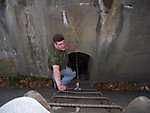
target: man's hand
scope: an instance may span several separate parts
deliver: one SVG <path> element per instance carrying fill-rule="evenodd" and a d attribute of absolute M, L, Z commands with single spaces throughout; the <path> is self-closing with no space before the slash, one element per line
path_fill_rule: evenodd
<path fill-rule="evenodd" d="M 66 86 L 62 85 L 58 86 L 57 86 L 59 91 L 63 91 L 66 90 Z"/>

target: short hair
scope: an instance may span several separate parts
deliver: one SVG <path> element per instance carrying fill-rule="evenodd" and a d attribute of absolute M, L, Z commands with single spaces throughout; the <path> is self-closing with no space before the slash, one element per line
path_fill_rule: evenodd
<path fill-rule="evenodd" d="M 64 40 L 64 36 L 61 34 L 55 34 L 53 37 L 53 41 L 54 43 L 59 42 Z"/>

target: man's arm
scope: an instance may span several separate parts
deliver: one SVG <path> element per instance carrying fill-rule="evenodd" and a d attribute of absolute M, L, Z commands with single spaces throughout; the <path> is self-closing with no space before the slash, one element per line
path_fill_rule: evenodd
<path fill-rule="evenodd" d="M 58 89 L 59 90 L 61 91 L 66 89 L 61 83 L 61 79 L 60 66 L 58 65 L 53 65 L 53 75 Z"/>

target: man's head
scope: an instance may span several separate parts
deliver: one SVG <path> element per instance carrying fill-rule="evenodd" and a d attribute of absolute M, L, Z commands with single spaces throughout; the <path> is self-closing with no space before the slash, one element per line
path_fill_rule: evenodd
<path fill-rule="evenodd" d="M 65 43 L 64 36 L 60 34 L 55 34 L 53 37 L 53 39 L 54 47 L 58 50 L 64 51 L 66 48 Z"/>

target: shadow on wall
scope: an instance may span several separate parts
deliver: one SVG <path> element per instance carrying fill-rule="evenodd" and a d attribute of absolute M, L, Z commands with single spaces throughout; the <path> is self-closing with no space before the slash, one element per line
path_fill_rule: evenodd
<path fill-rule="evenodd" d="M 5 5 L 5 1 L 7 0 L 0 0 L 0 7 L 6 6 Z"/>
<path fill-rule="evenodd" d="M 77 75 L 79 75 L 79 79 L 82 80 L 89 80 L 89 63 L 91 59 L 89 55 L 85 53 L 79 52 L 73 52 L 68 54 L 69 58 L 69 65 L 68 63 L 69 67 L 70 67 L 77 72 Z"/>

